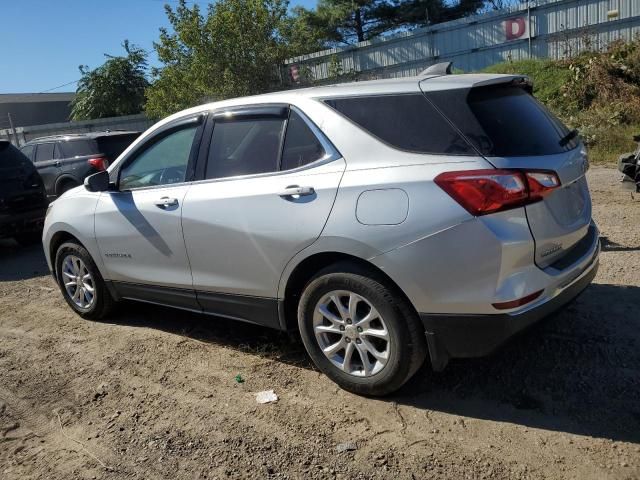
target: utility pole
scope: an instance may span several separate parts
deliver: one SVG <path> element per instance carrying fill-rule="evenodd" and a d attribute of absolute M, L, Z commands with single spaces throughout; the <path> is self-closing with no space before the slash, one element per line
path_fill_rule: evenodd
<path fill-rule="evenodd" d="M 15 146 L 18 147 L 20 146 L 19 143 L 17 134 L 15 128 L 13 124 L 12 118 L 10 113 L 7 113 L 8 117 L 10 129 L 11 130 L 14 141 Z"/>

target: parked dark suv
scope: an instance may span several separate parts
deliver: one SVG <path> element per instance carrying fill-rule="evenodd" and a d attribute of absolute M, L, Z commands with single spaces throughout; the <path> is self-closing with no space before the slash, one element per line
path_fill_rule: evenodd
<path fill-rule="evenodd" d="M 22 152 L 33 161 L 44 182 L 47 194 L 50 198 L 55 198 L 70 189 L 82 184 L 86 176 L 106 169 L 110 162 L 114 160 L 139 136 L 141 132 L 127 131 L 106 131 L 81 134 L 51 136 L 38 138 L 29 142 L 22 147 Z"/>
<path fill-rule="evenodd" d="M 36 169 L 29 159 L 14 146 L 7 141 L 0 139 L 0 238 L 12 237 L 22 244 L 29 244 L 39 242 L 47 206 L 48 204 L 43 183 Z"/>

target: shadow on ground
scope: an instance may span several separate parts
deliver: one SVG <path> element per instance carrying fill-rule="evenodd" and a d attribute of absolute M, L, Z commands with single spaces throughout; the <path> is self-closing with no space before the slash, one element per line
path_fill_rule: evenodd
<path fill-rule="evenodd" d="M 453 361 L 443 373 L 432 373 L 427 363 L 402 390 L 387 400 L 419 408 L 435 410 L 468 417 L 513 423 L 538 428 L 640 443 L 640 288 L 600 284 L 593 284 L 569 307 L 514 339 L 490 357 Z M 313 368 L 299 340 L 287 334 L 244 323 L 139 303 L 125 303 L 108 323 L 151 328 L 213 344 L 218 344 L 251 354 L 306 368 Z M 0 281 L 19 280 L 48 274 L 40 246 L 26 248 L 0 243 Z"/>
<path fill-rule="evenodd" d="M 401 404 L 475 418 L 514 423 L 538 428 L 640 443 L 640 313 L 640 288 L 594 284 L 567 309 L 529 330 L 489 357 L 454 361 L 441 373 L 432 373 L 428 364 L 397 394 L 387 399 Z M 313 369 L 300 341 L 292 336 L 253 325 L 202 315 L 181 313 L 178 320 L 173 310 L 131 303 L 114 319 L 115 323 L 152 328 L 214 344 L 229 346 L 250 354 L 268 357 L 285 363 Z"/>
<path fill-rule="evenodd" d="M 48 267 L 45 259 L 42 245 L 38 244 L 26 247 L 21 246 L 9 239 L 2 239 L 0 242 L 0 281 L 11 281 L 24 280 L 48 274 Z"/>

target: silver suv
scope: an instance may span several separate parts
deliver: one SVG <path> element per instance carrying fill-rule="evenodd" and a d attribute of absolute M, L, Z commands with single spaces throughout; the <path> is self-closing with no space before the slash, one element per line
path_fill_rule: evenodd
<path fill-rule="evenodd" d="M 97 173 L 53 203 L 46 218 L 43 241 L 48 263 L 68 304 L 83 318 L 104 318 L 117 300 L 130 299 L 245 321 L 282 330 L 299 330 L 307 351 L 318 368 L 345 389 L 364 395 L 383 395 L 398 389 L 416 372 L 428 354 L 434 370 L 442 370 L 450 358 L 486 355 L 509 337 L 572 300 L 591 282 L 597 271 L 599 249 L 598 232 L 591 219 L 591 203 L 585 176 L 588 165 L 586 152 L 575 132 L 569 131 L 531 95 L 531 84 L 522 76 L 427 74 L 419 77 L 338 85 L 233 99 L 192 108 L 165 119 L 144 133 L 104 172 Z"/>

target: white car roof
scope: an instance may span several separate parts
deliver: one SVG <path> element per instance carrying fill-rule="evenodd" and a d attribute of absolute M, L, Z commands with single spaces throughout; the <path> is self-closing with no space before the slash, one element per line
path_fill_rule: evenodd
<path fill-rule="evenodd" d="M 192 108 L 193 112 L 210 110 L 216 108 L 240 105 L 276 102 L 287 102 L 286 97 L 304 97 L 313 99 L 350 96 L 419 92 L 421 88 L 425 91 L 432 91 L 462 88 L 508 82 L 517 79 L 526 79 L 525 75 L 485 74 L 454 74 L 424 77 L 420 76 L 344 83 L 281 91 L 252 96 L 235 98 L 206 104 Z"/>

